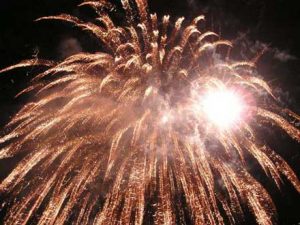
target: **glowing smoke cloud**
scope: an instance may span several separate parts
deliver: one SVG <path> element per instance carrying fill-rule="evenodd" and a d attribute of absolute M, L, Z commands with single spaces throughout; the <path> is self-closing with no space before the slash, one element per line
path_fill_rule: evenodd
<path fill-rule="evenodd" d="M 191 221 L 195 224 L 224 224 L 226 220 L 233 224 L 242 222 L 245 209 L 253 214 L 258 224 L 271 225 L 275 219 L 275 208 L 271 198 L 259 182 L 254 179 L 248 171 L 245 156 L 250 154 L 256 159 L 267 175 L 280 188 L 283 175 L 300 191 L 300 183 L 292 170 L 283 159 L 262 142 L 254 130 L 257 125 L 275 124 L 299 142 L 300 131 L 287 121 L 299 121 L 299 116 L 278 106 L 270 88 L 264 81 L 254 76 L 254 65 L 250 62 L 234 62 L 225 57 L 222 63 L 214 61 L 214 53 L 220 54 L 231 47 L 231 42 L 220 40 L 214 32 L 202 32 L 197 26 L 205 19 L 202 15 L 183 26 L 184 19 L 180 18 L 172 24 L 168 15 L 159 20 L 156 14 L 148 14 L 147 2 L 143 0 L 121 0 L 127 19 L 127 26 L 116 26 L 109 15 L 113 12 L 113 5 L 105 0 L 83 2 L 80 6 L 92 6 L 99 15 L 95 23 L 84 22 L 77 18 L 66 14 L 41 18 L 66 21 L 96 36 L 102 44 L 106 52 L 76 54 L 59 63 L 35 59 L 25 61 L 0 71 L 4 72 L 15 68 L 29 66 L 45 66 L 50 68 L 35 77 L 31 86 L 21 93 L 30 92 L 35 96 L 15 115 L 7 126 L 9 132 L 0 139 L 1 144 L 0 159 L 15 157 L 23 158 L 0 184 L 0 196 L 7 196 L 1 207 L 6 210 L 5 224 L 62 224 L 67 221 L 78 224 L 185 224 Z M 268 96 L 268 102 L 261 100 L 262 93 Z M 279 115 L 284 109 L 286 118 Z"/>

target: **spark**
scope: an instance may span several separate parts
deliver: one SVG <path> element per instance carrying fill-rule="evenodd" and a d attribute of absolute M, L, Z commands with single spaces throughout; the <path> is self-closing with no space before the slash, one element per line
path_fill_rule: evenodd
<path fill-rule="evenodd" d="M 159 18 L 156 13 L 150 15 L 147 0 L 122 0 L 122 9 L 117 8 L 108 0 L 92 0 L 81 3 L 81 7 L 92 7 L 98 15 L 94 23 L 66 14 L 43 17 L 37 20 L 59 20 L 67 22 L 95 36 L 102 46 L 103 51 L 92 53 L 81 52 L 60 62 L 32 59 L 23 61 L 18 64 L 0 70 L 3 73 L 13 69 L 29 66 L 45 67 L 45 71 L 36 75 L 29 86 L 19 94 L 30 93 L 31 98 L 7 124 L 4 135 L 0 139 L 0 164 L 9 159 L 19 159 L 14 168 L 0 183 L 0 198 L 5 224 L 101 224 L 105 225 L 126 224 L 207 224 L 212 225 L 225 223 L 238 224 L 244 221 L 244 211 L 248 210 L 260 225 L 272 225 L 276 220 L 276 210 L 271 197 L 264 187 L 251 175 L 245 155 L 251 155 L 279 189 L 285 176 L 300 193 L 300 182 L 290 166 L 273 150 L 266 143 L 257 130 L 258 126 L 276 125 L 300 143 L 300 130 L 290 121 L 299 122 L 299 116 L 290 110 L 280 107 L 271 87 L 263 80 L 259 78 L 253 62 L 235 62 L 225 54 L 233 44 L 220 38 L 216 33 L 202 30 L 200 24 L 206 19 L 201 14 L 189 23 L 182 18 L 174 20 L 168 15 Z M 111 16 L 118 10 L 123 10 L 120 14 L 127 16 L 122 25 Z M 244 96 L 249 96 L 256 101 L 244 101 Z M 243 90 L 240 95 L 231 90 Z"/>

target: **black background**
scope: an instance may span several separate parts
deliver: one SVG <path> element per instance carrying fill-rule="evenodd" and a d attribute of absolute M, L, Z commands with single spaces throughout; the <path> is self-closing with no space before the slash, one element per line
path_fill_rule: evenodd
<path fill-rule="evenodd" d="M 206 17 L 206 29 L 210 29 L 220 34 L 223 38 L 231 40 L 235 43 L 235 49 L 232 56 L 241 59 L 252 59 L 265 45 L 269 46 L 269 50 L 261 57 L 257 65 L 259 73 L 268 81 L 282 101 L 284 105 L 300 114 L 300 7 L 295 0 L 188 0 L 149 0 L 151 12 L 156 12 L 160 15 L 169 14 L 174 18 L 184 16 L 188 19 L 203 13 Z M 68 24 L 53 21 L 35 22 L 33 21 L 42 16 L 69 13 L 87 19 L 92 18 L 93 14 L 87 8 L 79 9 L 75 6 L 82 1 L 72 0 L 0 0 L 0 69 L 36 55 L 40 58 L 59 60 L 70 54 L 74 53 L 80 50 L 94 52 L 102 49 L 95 39 Z M 0 128 L 4 125 L 9 119 L 26 101 L 28 97 L 13 98 L 17 93 L 27 86 L 34 74 L 34 70 L 26 68 L 0 75 Z M 258 166 L 253 162 L 252 172 L 257 179 L 261 181 L 272 195 L 279 212 L 279 224 L 300 224 L 300 201 L 299 194 L 287 183 L 279 192 L 270 181 L 266 180 Z M 285 158 L 300 177 L 300 158 L 299 145 L 274 128 L 270 128 L 265 134 L 265 140 L 281 155 Z M 0 163 L 0 179 L 11 169 Z"/>

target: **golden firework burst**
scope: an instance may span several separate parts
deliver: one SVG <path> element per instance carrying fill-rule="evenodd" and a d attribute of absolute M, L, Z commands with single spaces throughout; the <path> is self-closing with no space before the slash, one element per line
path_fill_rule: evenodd
<path fill-rule="evenodd" d="M 244 210 L 249 210 L 255 217 L 258 224 L 268 225 L 274 222 L 275 207 L 270 196 L 261 184 L 255 180 L 247 169 L 246 155 L 252 155 L 279 189 L 284 175 L 300 192 L 300 182 L 287 163 L 258 137 L 255 127 L 261 125 L 275 124 L 299 142 L 300 132 L 289 120 L 299 121 L 299 116 L 287 109 L 280 108 L 268 84 L 254 75 L 255 65 L 251 62 L 237 62 L 228 58 L 220 59 L 219 53 L 232 46 L 229 41 L 219 39 L 218 35 L 210 31 L 204 32 L 199 29 L 199 25 L 205 18 L 200 16 L 183 26 L 184 18 L 179 18 L 173 23 L 168 15 L 159 20 L 156 14 L 149 14 L 146 0 L 121 0 L 126 17 L 126 25 L 117 26 L 111 17 L 114 7 L 108 0 L 84 1 L 80 6 L 91 6 L 99 14 L 94 23 L 85 22 L 73 16 L 65 14 L 40 18 L 39 20 L 59 20 L 66 21 L 94 35 L 101 43 L 106 52 L 80 53 L 72 56 L 59 63 L 36 59 L 27 60 L 0 71 L 5 72 L 19 67 L 34 66 L 44 66 L 49 68 L 34 77 L 32 85 L 20 93 L 32 92 L 34 97 L 15 115 L 7 126 L 8 131 L 0 140 L 1 145 L 0 158 L 19 157 L 23 158 L 0 184 L 0 194 L 8 196 L 2 206 L 7 210 L 5 224 L 138 224 L 219 224 L 224 224 L 226 220 L 235 225 L 243 220 Z M 263 92 L 268 101 L 260 101 Z M 287 117 L 283 118 L 279 113 L 285 110 Z"/>

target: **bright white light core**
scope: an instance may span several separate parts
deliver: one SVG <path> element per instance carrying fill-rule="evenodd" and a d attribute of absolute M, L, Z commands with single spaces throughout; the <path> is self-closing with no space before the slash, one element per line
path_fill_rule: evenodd
<path fill-rule="evenodd" d="M 206 94 L 202 103 L 203 105 L 203 109 L 208 119 L 216 125 L 221 128 L 229 128 L 241 119 L 242 113 L 244 106 L 242 99 L 237 94 L 229 90 L 224 89 L 212 91 Z"/>
<path fill-rule="evenodd" d="M 162 123 L 165 124 L 169 121 L 169 116 L 168 115 L 164 115 L 161 120 Z"/>

